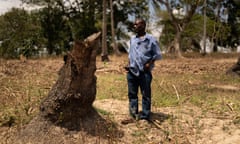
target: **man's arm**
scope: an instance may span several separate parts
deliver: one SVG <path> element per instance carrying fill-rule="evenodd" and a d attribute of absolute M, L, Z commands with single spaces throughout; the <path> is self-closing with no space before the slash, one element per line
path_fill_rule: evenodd
<path fill-rule="evenodd" d="M 149 61 L 144 65 L 144 69 L 145 71 L 149 71 L 152 65 L 154 65 L 155 60 L 151 60 Z"/>

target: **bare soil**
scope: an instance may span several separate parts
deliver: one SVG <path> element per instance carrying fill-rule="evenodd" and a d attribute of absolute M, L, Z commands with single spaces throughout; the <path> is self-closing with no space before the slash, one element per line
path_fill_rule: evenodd
<path fill-rule="evenodd" d="M 226 144 L 238 144 L 240 141 L 240 127 L 239 122 L 235 125 L 234 120 L 240 120 L 239 111 L 235 111 L 230 102 L 225 105 L 229 108 L 229 112 L 221 114 L 216 114 L 209 111 L 204 111 L 199 107 L 189 103 L 185 103 L 174 107 L 153 107 L 151 119 L 154 123 L 141 120 L 124 125 L 120 122 L 129 118 L 128 111 L 128 103 L 127 99 L 122 100 L 112 99 L 104 99 L 94 101 L 94 107 L 103 111 L 99 113 L 99 117 L 94 117 L 98 120 L 101 119 L 100 123 L 90 120 L 87 122 L 89 126 L 96 129 L 91 131 L 79 130 L 71 130 L 44 122 L 39 124 L 39 126 L 33 126 L 32 132 L 37 128 L 42 129 L 47 126 L 50 127 L 45 133 L 39 133 L 39 136 L 28 142 L 26 141 L 23 143 L 34 143 L 38 144 L 47 143 L 79 144 L 84 143 L 109 143 L 130 144 L 134 143 L 139 144 Z M 45 92 L 49 91 L 52 85 L 55 81 L 57 77 L 57 73 L 64 62 L 59 58 L 54 59 L 34 60 L 27 60 L 25 63 L 18 60 L 5 61 L 7 60 L 0 60 L 0 83 L 7 80 L 12 81 L 20 75 L 27 80 L 21 84 L 30 87 L 33 81 L 37 82 Z M 153 72 L 154 77 L 167 75 L 176 76 L 189 74 L 190 76 L 212 73 L 216 75 L 224 73 L 236 62 L 237 56 L 223 57 L 219 58 L 213 57 L 190 57 L 183 59 L 178 59 L 164 58 L 163 60 L 156 62 L 156 66 Z M 119 57 L 111 56 L 110 60 L 107 64 L 100 61 L 100 57 L 97 58 L 97 69 L 96 74 L 100 78 L 102 74 L 115 73 L 125 75 L 123 67 L 127 62 L 127 55 Z M 17 138 L 19 136 L 25 136 L 19 132 L 26 127 L 31 127 L 31 122 L 26 125 L 17 125 L 12 126 L 5 123 L 0 128 L 0 144 L 20 143 Z M 21 99 L 19 95 L 27 95 L 21 91 L 22 87 L 19 88 L 17 92 L 12 92 L 10 87 L 2 86 L 0 94 L 0 102 L 3 106 L 20 103 Z M 231 85 L 222 83 L 209 83 L 209 88 L 221 91 L 229 91 L 235 93 L 240 93 L 240 85 L 236 84 Z M 203 84 L 205 81 L 193 79 L 188 82 L 194 86 Z M 37 111 L 38 105 L 34 105 L 26 110 L 29 115 Z M 31 75 L 32 79 L 27 79 L 27 75 Z M 0 112 L 0 117 L 4 117 L 3 112 Z M 36 101 L 33 97 L 30 101 Z M 50 76 L 50 73 L 56 74 Z M 50 84 L 45 81 L 51 81 Z M 182 91 L 178 89 L 178 92 Z M 2 111 L 4 109 L 0 107 Z"/>

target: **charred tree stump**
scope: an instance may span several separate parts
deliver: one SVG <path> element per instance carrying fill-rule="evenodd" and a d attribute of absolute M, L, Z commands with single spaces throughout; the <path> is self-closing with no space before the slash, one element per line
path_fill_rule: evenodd
<path fill-rule="evenodd" d="M 67 121 L 76 115 L 81 116 L 85 116 L 92 108 L 92 104 L 95 99 L 96 93 L 96 78 L 95 74 L 96 68 L 96 60 L 97 42 L 100 32 L 89 37 L 83 42 L 79 41 L 75 41 L 74 47 L 72 51 L 65 56 L 65 63 L 61 69 L 59 73 L 59 77 L 56 83 L 53 87 L 49 93 L 48 97 L 46 97 L 41 104 L 40 109 L 41 115 L 49 119 L 54 122 L 62 121 L 61 122 Z"/>
<path fill-rule="evenodd" d="M 118 131 L 112 122 L 101 117 L 93 107 L 92 105 L 96 97 L 96 78 L 95 74 L 96 68 L 96 59 L 98 40 L 100 32 L 90 36 L 83 41 L 75 41 L 73 49 L 64 57 L 65 63 L 59 71 L 59 77 L 55 84 L 50 91 L 47 97 L 41 102 L 39 114 L 28 124 L 12 139 L 12 143 L 74 143 L 92 143 L 96 141 L 95 137 L 99 137 L 103 138 L 103 144 L 105 140 L 113 139 L 117 137 L 122 136 L 122 132 Z"/>
<path fill-rule="evenodd" d="M 228 69 L 226 73 L 229 75 L 236 76 L 240 76 L 240 58 L 239 56 L 237 63 L 233 65 L 230 69 Z"/>

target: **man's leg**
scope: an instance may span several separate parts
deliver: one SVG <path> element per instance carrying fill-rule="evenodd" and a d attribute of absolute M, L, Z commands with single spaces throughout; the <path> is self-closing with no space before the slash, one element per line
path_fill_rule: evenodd
<path fill-rule="evenodd" d="M 144 119 L 148 120 L 150 116 L 151 110 L 151 88 L 152 74 L 150 72 L 146 72 L 141 75 L 141 79 L 140 86 L 142 94 L 142 113 L 140 117 L 140 119 Z"/>
<path fill-rule="evenodd" d="M 137 77 L 132 74 L 129 71 L 127 75 L 128 87 L 128 91 L 129 105 L 129 109 L 130 115 L 134 117 L 135 118 L 137 118 L 138 114 L 138 95 L 137 97 L 138 91 L 138 84 Z"/>

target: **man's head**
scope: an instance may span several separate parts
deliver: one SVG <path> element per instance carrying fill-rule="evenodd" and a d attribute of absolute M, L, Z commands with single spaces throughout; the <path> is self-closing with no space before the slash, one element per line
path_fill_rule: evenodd
<path fill-rule="evenodd" d="M 141 36 L 141 35 L 145 34 L 146 23 L 145 20 L 139 18 L 137 19 L 136 20 L 134 24 L 134 28 L 136 33 Z"/>

